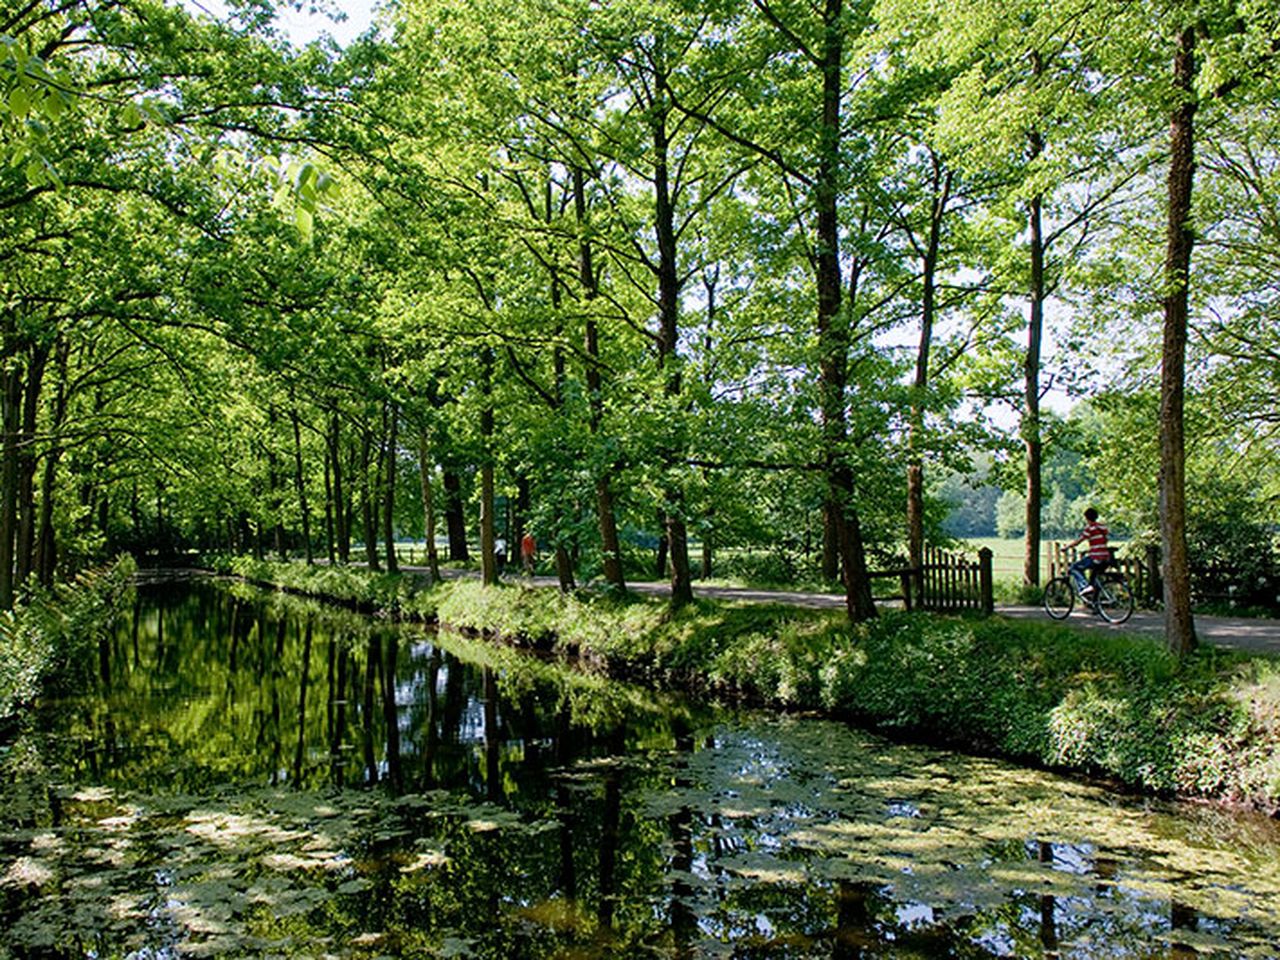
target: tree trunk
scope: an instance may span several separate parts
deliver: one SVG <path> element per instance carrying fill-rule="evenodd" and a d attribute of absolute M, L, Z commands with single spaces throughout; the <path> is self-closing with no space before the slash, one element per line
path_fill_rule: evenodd
<path fill-rule="evenodd" d="M 349 512 L 346 505 L 347 496 L 344 490 L 340 435 L 340 422 L 336 409 L 332 414 L 328 439 L 332 472 L 333 491 L 332 502 L 336 530 L 338 561 L 343 564 L 349 563 L 351 539 L 350 535 Z"/>
<path fill-rule="evenodd" d="M 614 500 L 608 476 L 597 477 L 595 486 L 597 515 L 600 528 L 603 572 L 605 580 L 615 592 L 626 592 L 626 587 L 619 536 L 617 530 Z"/>
<path fill-rule="evenodd" d="M 1041 518 L 1043 494 L 1042 485 L 1042 444 L 1040 410 L 1040 378 L 1045 290 L 1044 242 L 1042 218 L 1043 199 L 1038 194 L 1031 199 L 1029 210 L 1030 252 L 1030 296 L 1026 355 L 1024 359 L 1024 407 L 1021 429 L 1026 461 L 1026 485 L 1024 561 L 1024 584 L 1038 587 L 1040 580 L 1040 553 L 1042 534 Z M 1030 132 L 1030 159 L 1033 164 L 1043 151 L 1043 139 L 1038 129 Z M 1039 52 L 1033 54 L 1033 73 L 1038 76 L 1043 69 Z"/>
<path fill-rule="evenodd" d="M 864 547 L 854 501 L 855 495 L 852 472 L 844 449 L 848 439 L 845 409 L 849 330 L 841 306 L 842 287 L 840 270 L 838 205 L 843 43 L 842 0 L 824 0 L 824 26 L 822 114 L 819 168 L 813 189 L 817 213 L 817 270 L 820 416 L 822 424 L 824 468 L 844 577 L 846 607 L 849 618 L 856 623 L 875 616 L 876 612 L 866 575 Z"/>
<path fill-rule="evenodd" d="M 424 516 L 424 537 L 426 545 L 428 567 L 433 584 L 441 580 L 438 551 L 436 545 L 436 524 L 431 477 L 432 467 L 429 454 L 429 447 L 426 430 L 422 428 L 418 434 L 418 445 L 420 485 Z"/>
<path fill-rule="evenodd" d="M 671 609 L 676 610 L 692 602 L 692 577 L 689 556 L 687 526 L 678 512 L 683 505 L 683 495 L 677 490 L 676 508 L 667 514 L 667 538 L 669 542 L 671 573 Z"/>
<path fill-rule="evenodd" d="M 465 507 L 463 501 L 461 479 L 455 467 L 443 464 L 442 471 L 443 486 L 445 493 L 445 512 L 449 546 L 449 560 L 456 562 L 470 560 L 466 530 Z"/>
<path fill-rule="evenodd" d="M 1197 644 L 1191 607 L 1188 549 L 1186 537 L 1184 394 L 1188 313 L 1189 273 L 1193 236 L 1190 220 L 1194 162 L 1195 66 L 1195 31 L 1189 26 L 1181 32 L 1174 62 L 1174 87 L 1182 99 L 1172 113 L 1170 131 L 1170 164 L 1168 178 L 1168 207 L 1160 413 L 1160 507 L 1166 640 L 1171 650 L 1180 657 L 1189 654 Z"/>
<path fill-rule="evenodd" d="M 527 475 L 522 474 L 516 478 L 517 488 L 517 496 L 515 501 L 511 529 L 511 546 L 513 559 L 518 559 L 523 565 L 523 556 L 520 547 L 529 524 L 529 516 L 531 508 L 531 486 Z"/>
<path fill-rule="evenodd" d="M 613 496 L 608 473 L 603 472 L 595 478 L 596 508 L 601 544 L 603 576 L 612 590 L 622 593 L 626 590 Z M 584 342 L 586 378 L 590 410 L 589 425 L 592 437 L 600 435 L 603 419 L 603 389 L 600 362 L 598 325 L 589 313 L 585 322 Z M 597 298 L 598 289 L 589 242 L 584 239 L 579 245 L 579 277 L 588 305 Z M 577 223 L 586 225 L 586 201 L 584 175 L 581 167 L 574 167 L 573 174 L 575 210 Z"/>
<path fill-rule="evenodd" d="M 50 427 L 53 443 L 46 456 L 41 489 L 40 518 L 40 529 L 37 544 L 36 572 L 41 584 L 47 587 L 54 582 L 57 566 L 57 548 L 53 517 L 55 500 L 57 464 L 63 452 L 59 435 L 66 420 L 69 346 L 67 338 L 59 338 L 55 353 L 58 381 Z"/>
<path fill-rule="evenodd" d="M 296 407 L 291 407 L 290 414 L 294 437 L 295 471 L 295 488 L 298 499 L 301 516 L 305 561 L 307 565 L 312 565 L 314 561 L 311 532 L 310 517 L 303 466 L 302 449 L 299 416 Z"/>
<path fill-rule="evenodd" d="M 841 579 L 838 506 L 828 496 L 824 499 L 821 510 L 822 528 L 822 578 L 829 583 Z"/>
<path fill-rule="evenodd" d="M 554 555 L 558 581 L 560 590 L 565 593 L 571 592 L 576 587 L 573 563 L 568 550 L 561 543 L 557 542 L 554 547 Z"/>
<path fill-rule="evenodd" d="M 395 548 L 394 509 L 396 486 L 396 471 L 398 431 L 398 411 L 394 402 L 388 402 L 386 410 L 386 442 L 384 454 L 385 465 L 383 470 L 382 499 L 383 532 L 386 549 L 386 564 L 389 572 L 399 572 L 399 566 Z"/>
<path fill-rule="evenodd" d="M 33 345 L 27 373 L 23 402 L 21 436 L 19 443 L 18 533 L 16 552 L 16 580 L 18 584 L 25 582 L 35 568 L 35 546 L 37 523 L 37 510 L 35 500 L 35 478 L 39 465 L 36 453 L 36 442 L 40 397 L 50 349 L 43 345 Z"/>
<path fill-rule="evenodd" d="M 372 433 L 364 431 L 361 440 L 358 482 L 365 556 L 367 565 L 370 570 L 381 570 L 377 547 L 378 536 L 374 513 L 374 506 L 369 474 L 372 457 Z"/>
<path fill-rule="evenodd" d="M 651 125 L 654 160 L 655 230 L 658 252 L 657 266 L 659 330 L 657 341 L 659 368 L 665 371 L 664 395 L 669 399 L 671 415 L 677 416 L 682 383 L 678 354 L 680 278 L 678 271 L 675 213 L 671 192 L 669 165 L 669 135 L 665 124 L 671 108 L 667 98 L 667 73 L 659 34 L 653 58 L 655 97 L 651 112 Z M 661 454 L 666 463 L 668 475 L 664 484 L 664 523 L 670 555 L 670 607 L 676 610 L 690 603 L 693 597 L 688 550 L 687 526 L 683 515 L 684 495 L 672 467 L 683 441 L 683 430 L 677 429 Z"/>
<path fill-rule="evenodd" d="M 328 563 L 332 566 L 336 561 L 336 543 L 334 517 L 334 507 L 332 473 L 332 459 L 326 442 L 324 461 L 325 507 L 324 514 L 326 555 Z"/>
<path fill-rule="evenodd" d="M 1043 324 L 1044 284 L 1044 254 L 1042 224 L 1042 198 L 1037 196 L 1032 199 L 1030 208 L 1031 258 L 1031 282 L 1028 327 L 1028 343 L 1024 366 L 1025 388 L 1025 403 L 1022 431 L 1026 460 L 1026 491 L 1024 581 L 1028 586 L 1037 586 L 1040 580 L 1039 558 L 1042 535 L 1041 518 L 1043 494 L 1042 487 L 1042 447 L 1040 409 L 1040 384 L 1039 380 Z"/>
<path fill-rule="evenodd" d="M 268 484 L 270 496 L 270 509 L 272 517 L 272 540 L 277 557 L 282 561 L 287 559 L 283 518 L 283 497 L 281 491 L 281 480 L 277 455 L 274 446 L 277 418 L 276 408 L 272 404 L 268 412 L 270 428 L 268 441 L 266 445 L 266 455 L 268 466 Z"/>
<path fill-rule="evenodd" d="M 952 174 L 942 170 L 939 160 L 934 156 L 934 195 L 931 202 L 929 230 L 922 258 L 922 284 L 921 325 L 912 395 L 908 436 L 907 517 L 908 539 L 908 565 L 915 571 L 915 586 L 917 598 L 923 594 L 924 532 L 924 468 L 922 450 L 926 397 L 929 381 L 929 363 L 936 306 L 936 278 L 941 238 L 941 232 L 952 181 Z"/>
<path fill-rule="evenodd" d="M 0 377 L 2 410 L 0 416 L 3 429 L 3 438 L 0 450 L 0 607 L 11 610 L 14 600 L 14 552 L 17 521 L 19 460 L 18 437 L 23 389 L 21 365 L 14 357 L 10 356 Z"/>
<path fill-rule="evenodd" d="M 480 521 L 480 541 L 482 582 L 488 585 L 498 584 L 499 572 L 495 554 L 495 524 L 494 519 L 495 501 L 494 454 L 493 448 L 494 416 L 491 395 L 492 390 L 493 350 L 487 347 L 482 351 L 481 364 L 481 382 L 482 406 L 480 414 L 480 430 L 482 447 Z"/>

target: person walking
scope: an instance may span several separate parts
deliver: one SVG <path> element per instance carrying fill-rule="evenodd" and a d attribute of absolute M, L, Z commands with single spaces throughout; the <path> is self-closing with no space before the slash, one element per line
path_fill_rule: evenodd
<path fill-rule="evenodd" d="M 526 531 L 521 539 L 520 550 L 521 558 L 524 572 L 526 576 L 532 576 L 534 572 L 536 555 L 536 541 L 531 531 Z"/>

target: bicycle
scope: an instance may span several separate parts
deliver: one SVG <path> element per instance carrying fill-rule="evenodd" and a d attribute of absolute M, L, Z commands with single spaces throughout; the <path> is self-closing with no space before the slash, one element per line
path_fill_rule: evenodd
<path fill-rule="evenodd" d="M 1043 606 L 1047 615 L 1056 620 L 1064 620 L 1071 614 L 1077 597 L 1099 617 L 1111 624 L 1122 624 L 1131 617 L 1136 606 L 1133 592 L 1124 576 L 1119 571 L 1104 571 L 1096 576 L 1093 591 L 1080 596 L 1068 576 L 1053 577 L 1045 586 L 1043 597 Z"/>

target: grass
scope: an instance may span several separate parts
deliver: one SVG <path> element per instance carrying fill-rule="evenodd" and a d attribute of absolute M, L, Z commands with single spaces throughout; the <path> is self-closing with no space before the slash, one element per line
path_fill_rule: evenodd
<path fill-rule="evenodd" d="M 876 728 L 1039 765 L 1103 775 L 1138 790 L 1222 799 L 1273 811 L 1280 808 L 1280 662 L 1207 648 L 1181 663 L 1155 640 L 1073 630 L 1056 624 L 888 613 L 866 624 L 851 625 L 839 611 L 700 600 L 673 614 L 663 600 L 584 593 L 568 595 L 519 583 L 487 587 L 474 580 L 451 581 L 423 591 L 419 581 L 349 569 L 329 575 L 295 564 L 253 569 L 260 576 L 320 590 L 337 584 L 346 596 L 362 596 L 389 610 L 573 658 L 591 672 L 665 688 L 713 694 L 788 709 L 825 711 Z"/>

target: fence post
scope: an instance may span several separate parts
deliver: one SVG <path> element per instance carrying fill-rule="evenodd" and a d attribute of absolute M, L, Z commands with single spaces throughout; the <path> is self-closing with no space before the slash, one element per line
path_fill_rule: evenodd
<path fill-rule="evenodd" d="M 932 609 L 934 592 L 931 567 L 933 560 L 933 551 L 931 547 L 926 547 L 923 553 L 923 565 L 919 573 L 919 591 L 917 595 L 917 605 L 919 609 Z"/>
<path fill-rule="evenodd" d="M 1163 599 L 1160 575 L 1160 547 L 1155 544 L 1148 544 L 1146 552 L 1146 600 L 1148 604 L 1153 605 Z"/>
<path fill-rule="evenodd" d="M 978 551 L 979 563 L 980 597 L 981 609 L 984 614 L 989 615 L 994 612 L 993 579 L 993 553 L 991 549 L 984 547 Z"/>

